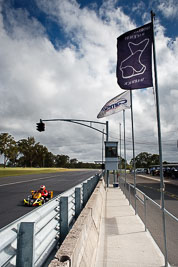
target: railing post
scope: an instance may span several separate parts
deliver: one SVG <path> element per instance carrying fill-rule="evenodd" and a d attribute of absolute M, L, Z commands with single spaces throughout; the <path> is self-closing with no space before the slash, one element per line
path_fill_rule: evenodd
<path fill-rule="evenodd" d="M 93 191 L 96 186 L 97 182 L 96 184 L 97 178 L 96 174 L 95 176 L 92 177 L 91 182 L 91 193 Z"/>
<path fill-rule="evenodd" d="M 89 197 L 90 197 L 94 189 L 94 187 L 95 187 L 93 182 L 94 178 L 93 176 L 91 180 L 89 180 Z"/>
<path fill-rule="evenodd" d="M 32 222 L 21 222 L 18 226 L 17 245 L 17 249 L 16 266 L 21 267 L 34 267 L 34 224 L 36 223 Z"/>
<path fill-rule="evenodd" d="M 79 215 L 81 210 L 81 188 L 77 187 L 79 188 L 75 188 L 75 218 L 76 220 Z"/>
<path fill-rule="evenodd" d="M 87 202 L 88 198 L 88 183 L 83 183 L 83 206 L 85 206 Z"/>
<path fill-rule="evenodd" d="M 88 189 L 88 200 L 91 194 L 91 179 L 87 181 Z"/>
<path fill-rule="evenodd" d="M 144 196 L 144 206 L 145 220 L 145 232 L 147 229 L 147 214 L 146 207 L 147 209 L 146 203 L 146 199 L 147 201 L 145 194 Z"/>
<path fill-rule="evenodd" d="M 97 173 L 94 177 L 93 175 L 92 182 L 93 186 L 92 184 L 94 190 L 94 188 L 95 188 L 97 184 L 99 179 L 99 175 Z"/>
<path fill-rule="evenodd" d="M 129 206 L 131 203 L 131 198 L 130 187 L 130 183 L 129 185 Z"/>
<path fill-rule="evenodd" d="M 114 184 L 116 184 L 116 177 L 115 170 L 113 170 L 113 174 Z"/>
<path fill-rule="evenodd" d="M 60 200 L 60 242 L 62 243 L 68 233 L 69 228 L 68 221 L 68 197 L 61 197 Z"/>

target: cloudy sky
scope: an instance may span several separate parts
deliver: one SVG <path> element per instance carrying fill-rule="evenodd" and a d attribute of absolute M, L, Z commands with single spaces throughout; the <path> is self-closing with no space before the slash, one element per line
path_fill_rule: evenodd
<path fill-rule="evenodd" d="M 65 122 L 46 122 L 46 132 L 40 133 L 36 131 L 36 124 L 40 119 L 72 119 L 89 120 L 101 122 L 109 121 L 109 132 L 111 141 L 117 141 L 119 137 L 119 126 L 121 122 L 122 136 L 123 141 L 123 124 L 122 112 L 99 120 L 97 115 L 104 104 L 109 100 L 124 91 L 118 86 L 116 78 L 117 44 L 117 37 L 126 32 L 149 22 L 151 9 L 156 13 L 155 30 L 159 92 L 163 151 L 163 160 L 178 162 L 178 148 L 177 144 L 178 136 L 178 32 L 177 24 L 178 20 L 178 0 L 146 0 L 142 1 L 104 0 L 0 0 L 0 117 L 0 133 L 7 132 L 17 140 L 31 136 L 44 145 L 55 154 L 65 154 L 72 158 L 76 158 L 85 162 L 90 161 L 101 160 L 102 134 L 85 127 Z M 133 101 L 135 144 L 136 154 L 143 152 L 158 153 L 156 110 L 155 103 L 155 96 L 153 88 L 133 91 Z M 131 124 L 129 108 L 126 112 L 126 143 L 128 160 L 132 159 Z M 96 125 L 99 129 L 103 131 L 103 125 Z"/>

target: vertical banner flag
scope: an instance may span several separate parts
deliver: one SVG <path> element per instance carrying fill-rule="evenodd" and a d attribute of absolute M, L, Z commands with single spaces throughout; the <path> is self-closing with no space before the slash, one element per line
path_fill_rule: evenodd
<path fill-rule="evenodd" d="M 148 23 L 148 24 L 133 30 L 125 33 L 117 38 L 117 81 L 119 86 L 123 89 L 129 90 L 145 88 L 153 86 L 152 79 L 152 54 L 153 32 L 152 23 Z"/>
<path fill-rule="evenodd" d="M 109 101 L 105 104 L 97 116 L 97 118 L 102 118 L 113 114 L 123 110 L 126 109 L 130 108 L 130 93 L 127 91 L 120 94 Z"/>

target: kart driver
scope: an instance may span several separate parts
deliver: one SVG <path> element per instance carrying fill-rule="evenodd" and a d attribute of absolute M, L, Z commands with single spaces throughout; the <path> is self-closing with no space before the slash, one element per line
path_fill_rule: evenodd
<path fill-rule="evenodd" d="M 39 194 L 40 192 L 43 199 L 44 198 L 48 197 L 48 191 L 46 189 L 45 185 L 41 185 L 39 191 L 38 189 Z"/>

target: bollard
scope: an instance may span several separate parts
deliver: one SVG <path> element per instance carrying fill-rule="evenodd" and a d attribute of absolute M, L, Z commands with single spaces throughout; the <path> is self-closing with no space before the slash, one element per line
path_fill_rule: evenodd
<path fill-rule="evenodd" d="M 60 243 L 62 243 L 68 233 L 69 229 L 68 220 L 68 197 L 61 197 L 60 200 Z"/>
<path fill-rule="evenodd" d="M 18 226 L 17 245 L 17 249 L 16 266 L 21 267 L 34 267 L 34 224 L 36 223 L 32 222 L 21 222 Z"/>

